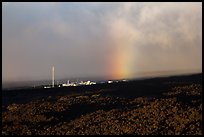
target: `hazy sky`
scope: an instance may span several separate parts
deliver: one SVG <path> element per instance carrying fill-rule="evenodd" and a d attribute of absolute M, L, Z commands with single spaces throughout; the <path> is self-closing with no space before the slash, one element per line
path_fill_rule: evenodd
<path fill-rule="evenodd" d="M 144 72 L 178 70 L 197 70 L 202 72 L 202 2 L 192 3 L 130 3 L 103 3 L 99 2 L 95 3 L 38 3 L 28 2 L 30 3 L 3 3 L 2 10 L 2 81 L 34 80 L 51 79 L 51 67 L 55 65 L 55 70 L 56 78 L 75 77 L 85 77 L 104 76 L 111 79 L 130 78 L 135 77 L 139 74 Z"/>

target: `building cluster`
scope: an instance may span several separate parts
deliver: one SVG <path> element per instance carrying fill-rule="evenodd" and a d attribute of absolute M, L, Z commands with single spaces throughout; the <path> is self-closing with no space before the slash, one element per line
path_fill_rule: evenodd
<path fill-rule="evenodd" d="M 96 84 L 96 82 L 86 81 L 85 82 L 81 81 L 80 83 L 74 82 L 69 83 L 69 79 L 68 82 L 61 85 L 64 87 L 65 86 L 76 86 L 85 85 L 89 85 Z"/>
<path fill-rule="evenodd" d="M 69 82 L 69 79 L 67 83 L 59 84 L 58 84 L 53 87 L 61 87 L 74 86 L 78 86 L 87 85 L 91 85 L 96 84 L 96 82 L 88 81 L 84 81 L 86 82 L 81 81 L 80 83 L 74 82 Z M 52 88 L 52 87 L 48 85 L 49 86 L 44 86 L 44 88 Z"/>
<path fill-rule="evenodd" d="M 68 79 L 67 83 L 59 84 L 58 80 L 57 82 L 58 84 L 53 86 L 49 85 L 47 87 L 47 85 L 43 87 L 45 88 L 60 87 L 75 86 L 90 85 L 98 84 L 96 82 L 92 81 L 89 80 L 84 82 L 85 81 L 78 82 L 80 83 L 76 82 L 70 82 Z M 110 84 L 113 83 L 118 83 L 119 81 L 115 81 L 107 80 L 109 81 L 100 82 L 101 84 L 106 83 Z M 122 81 L 119 82 L 121 82 L 125 82 L 128 80 L 122 80 Z"/>

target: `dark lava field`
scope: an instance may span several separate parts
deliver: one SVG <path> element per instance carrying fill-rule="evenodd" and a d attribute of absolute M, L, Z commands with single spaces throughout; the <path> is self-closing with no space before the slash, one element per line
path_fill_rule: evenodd
<path fill-rule="evenodd" d="M 2 90 L 2 135 L 202 135 L 202 73 L 198 74 L 180 76 L 164 77 L 130 81 L 106 84 L 99 84 L 87 86 L 69 87 L 46 89 L 38 88 L 34 89 L 10 90 Z"/>

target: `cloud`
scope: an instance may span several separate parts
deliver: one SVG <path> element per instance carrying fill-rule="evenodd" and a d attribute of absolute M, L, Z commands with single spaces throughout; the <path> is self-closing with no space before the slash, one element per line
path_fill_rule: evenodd
<path fill-rule="evenodd" d="M 11 81 L 20 79 L 49 79 L 51 66 L 55 64 L 57 78 L 81 76 L 93 76 L 128 77 L 135 77 L 140 73 L 147 71 L 180 70 L 202 69 L 202 3 L 119 3 L 105 3 L 100 3 L 22 3 L 9 3 L 3 6 L 2 15 L 2 68 L 3 80 Z"/>

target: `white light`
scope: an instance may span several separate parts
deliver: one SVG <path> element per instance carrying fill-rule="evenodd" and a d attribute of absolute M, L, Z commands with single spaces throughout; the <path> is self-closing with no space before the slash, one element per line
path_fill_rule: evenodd
<path fill-rule="evenodd" d="M 114 81 L 108 81 L 108 83 L 112 83 Z"/>

